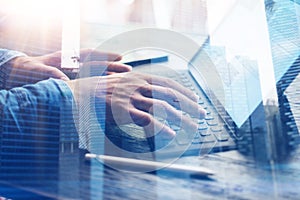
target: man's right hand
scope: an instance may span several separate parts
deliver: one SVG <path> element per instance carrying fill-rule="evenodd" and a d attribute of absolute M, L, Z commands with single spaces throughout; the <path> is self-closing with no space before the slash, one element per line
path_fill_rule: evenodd
<path fill-rule="evenodd" d="M 93 77 L 75 80 L 66 82 L 71 88 L 77 102 L 80 102 L 80 98 L 86 98 L 86 95 L 90 94 L 95 95 L 96 101 L 106 102 L 106 120 L 121 125 L 129 123 L 134 123 L 143 127 L 148 133 L 153 134 L 162 133 L 168 137 L 174 137 L 176 133 L 168 126 L 161 122 L 158 118 L 170 121 L 185 129 L 197 129 L 197 124 L 189 117 L 195 117 L 199 119 L 204 118 L 206 112 L 197 103 L 198 97 L 192 92 L 182 86 L 173 80 L 161 77 L 132 72 L 125 73 L 115 74 L 109 76 Z"/>

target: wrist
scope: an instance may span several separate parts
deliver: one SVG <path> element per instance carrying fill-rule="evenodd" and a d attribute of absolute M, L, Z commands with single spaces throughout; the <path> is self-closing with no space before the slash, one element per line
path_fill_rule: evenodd
<path fill-rule="evenodd" d="M 29 60 L 27 56 L 19 56 L 17 57 L 16 57 L 7 62 L 7 66 L 11 67 L 12 68 L 20 68 L 20 67 L 25 65 L 25 63 L 29 62 Z"/>
<path fill-rule="evenodd" d="M 97 98 L 101 98 L 102 96 L 103 95 L 98 96 L 97 94 L 101 89 L 105 90 L 107 88 L 99 88 L 98 89 L 99 85 L 104 85 L 98 83 L 106 83 L 105 78 L 106 77 L 90 77 L 88 78 L 84 78 L 66 81 L 66 83 L 71 91 L 76 103 L 80 102 L 84 102 L 85 100 L 90 98 L 94 98 L 97 96 Z"/>
<path fill-rule="evenodd" d="M 4 49 L 0 49 L 0 66 L 1 66 L 9 61 L 10 61 L 15 58 L 20 57 L 26 57 L 27 55 L 21 52 L 17 51 Z"/>

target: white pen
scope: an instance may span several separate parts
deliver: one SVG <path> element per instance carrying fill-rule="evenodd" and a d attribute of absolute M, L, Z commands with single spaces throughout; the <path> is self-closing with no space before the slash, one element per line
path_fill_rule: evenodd
<path fill-rule="evenodd" d="M 172 172 L 183 173 L 185 173 L 193 175 L 199 175 L 204 176 L 213 175 L 214 173 L 213 171 L 204 167 L 196 166 L 190 166 L 179 164 L 170 164 L 161 162 L 144 160 L 134 159 L 130 158 L 120 157 L 104 155 L 100 155 L 87 153 L 85 156 L 86 159 L 98 159 L 103 162 L 109 166 L 111 165 L 119 168 L 120 169 L 128 170 L 133 171 L 135 170 L 139 172 L 142 171 L 147 171 L 149 172 L 159 170 L 164 170 Z"/>

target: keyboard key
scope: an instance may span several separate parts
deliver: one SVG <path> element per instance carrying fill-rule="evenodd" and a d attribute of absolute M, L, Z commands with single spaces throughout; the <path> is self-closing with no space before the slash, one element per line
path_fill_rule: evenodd
<path fill-rule="evenodd" d="M 177 132 L 177 131 L 181 130 L 181 127 L 173 124 L 171 124 L 170 127 L 172 129 Z"/>
<path fill-rule="evenodd" d="M 202 136 L 206 136 L 211 134 L 209 131 L 208 126 L 205 124 L 200 124 L 198 127 L 198 133 Z"/>
<path fill-rule="evenodd" d="M 187 78 L 185 74 L 184 73 L 180 73 L 180 77 L 183 78 Z"/>
<path fill-rule="evenodd" d="M 214 132 L 214 134 L 217 140 L 220 142 L 228 141 L 230 136 L 229 135 L 222 132 L 222 131 L 220 132 Z"/>
<path fill-rule="evenodd" d="M 202 141 L 201 137 L 197 137 L 199 138 L 195 138 L 192 140 L 192 144 L 201 144 L 202 142 Z"/>
<path fill-rule="evenodd" d="M 209 129 L 205 129 L 207 130 L 199 130 L 198 133 L 202 136 L 206 136 L 211 135 L 211 131 L 210 133 Z"/>
<path fill-rule="evenodd" d="M 177 77 L 177 75 L 173 73 L 169 73 L 164 75 L 169 78 L 173 78 L 172 79 Z"/>
<path fill-rule="evenodd" d="M 212 143 L 216 142 L 216 138 L 212 135 L 208 135 L 208 136 L 196 138 L 193 139 L 192 144 L 197 144 L 208 143 Z"/>
<path fill-rule="evenodd" d="M 205 120 L 213 120 L 215 118 L 211 115 L 206 115 L 205 118 Z"/>
<path fill-rule="evenodd" d="M 212 126 L 214 127 L 210 127 L 210 130 L 213 132 L 222 132 L 223 131 L 223 127 L 221 126 Z"/>
<path fill-rule="evenodd" d="M 204 123 L 200 124 L 198 124 L 198 130 L 201 130 L 199 131 L 203 130 L 207 130 L 208 128 L 208 126 Z"/>
<path fill-rule="evenodd" d="M 214 136 L 211 134 L 203 137 L 201 137 L 201 143 L 207 143 L 216 142 L 216 140 L 215 136 Z"/>
<path fill-rule="evenodd" d="M 189 82 L 187 82 L 182 84 L 186 87 L 191 87 L 193 85 Z"/>
<path fill-rule="evenodd" d="M 190 81 L 185 77 L 180 79 L 182 80 L 181 81 L 184 83 L 189 83 Z"/>
<path fill-rule="evenodd" d="M 198 122 L 198 124 L 204 124 L 205 122 L 205 120 L 201 119 L 199 119 Z"/>
<path fill-rule="evenodd" d="M 219 122 L 218 120 L 208 120 L 206 121 L 209 126 L 217 126 Z"/>
<path fill-rule="evenodd" d="M 200 105 L 204 104 L 204 102 L 201 98 L 200 100 L 199 98 L 198 103 Z"/>
<path fill-rule="evenodd" d="M 208 109 L 206 109 L 206 115 L 210 115 L 211 113 L 212 112 Z"/>
<path fill-rule="evenodd" d="M 209 129 L 205 130 L 198 131 L 201 136 L 206 136 L 211 135 L 211 131 L 210 133 Z"/>
<path fill-rule="evenodd" d="M 199 138 L 195 138 L 192 140 L 192 144 L 202 144 L 204 141 L 203 137 L 197 137 Z"/>

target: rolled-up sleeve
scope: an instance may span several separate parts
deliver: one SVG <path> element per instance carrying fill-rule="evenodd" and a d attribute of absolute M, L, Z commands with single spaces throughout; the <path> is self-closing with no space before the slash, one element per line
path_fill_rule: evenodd
<path fill-rule="evenodd" d="M 43 151 L 50 150 L 57 151 L 61 143 L 68 142 L 78 143 L 78 135 L 74 124 L 73 107 L 74 102 L 72 94 L 68 86 L 64 81 L 53 79 L 38 82 L 38 83 L 8 90 L 0 90 L 0 111 L 1 117 L 0 121 L 1 135 L 1 149 L 6 148 L 17 148 L 30 149 L 35 151 L 39 148 L 43 149 Z"/>
<path fill-rule="evenodd" d="M 27 55 L 21 52 L 12 50 L 4 49 L 0 48 L 0 66 L 1 66 L 12 59 L 20 56 L 25 56 Z"/>
<path fill-rule="evenodd" d="M 0 48 L 0 89 L 4 89 L 5 87 L 6 81 L 8 74 L 8 69 L 7 69 L 5 64 L 11 60 L 17 57 L 23 56 L 27 56 L 27 55 L 21 52 L 17 51 L 11 50 Z"/>

